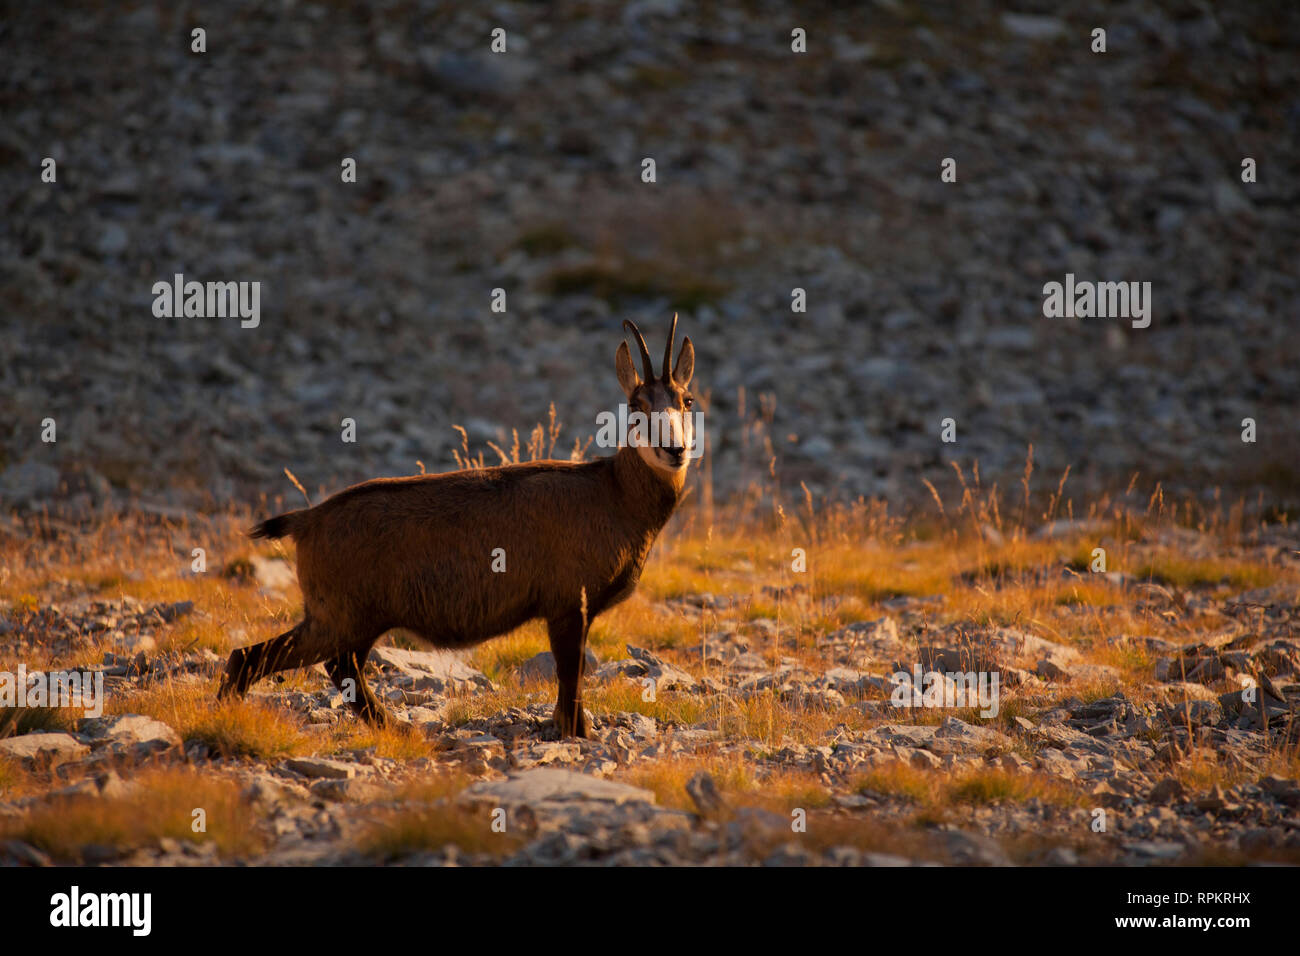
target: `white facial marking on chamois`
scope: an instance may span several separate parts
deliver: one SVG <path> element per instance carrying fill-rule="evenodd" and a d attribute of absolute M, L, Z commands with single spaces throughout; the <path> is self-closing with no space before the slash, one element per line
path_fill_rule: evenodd
<path fill-rule="evenodd" d="M 693 402 L 686 388 L 693 374 L 694 348 L 689 338 L 684 339 L 677 363 L 672 363 L 677 316 L 675 314 L 666 345 L 661 373 L 656 376 L 644 341 L 634 323 L 625 320 L 624 329 L 633 333 L 641 355 L 644 379 L 636 374 L 626 342 L 621 345 L 616 357 L 618 375 L 633 410 L 629 417 L 628 444 L 636 449 L 640 458 L 655 471 L 676 476 L 687 468 L 694 451 L 694 418 L 685 412 Z"/>

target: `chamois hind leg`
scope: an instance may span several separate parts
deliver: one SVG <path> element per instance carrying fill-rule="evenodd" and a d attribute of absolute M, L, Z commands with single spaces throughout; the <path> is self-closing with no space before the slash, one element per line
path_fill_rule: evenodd
<path fill-rule="evenodd" d="M 553 719 L 561 735 L 585 738 L 590 736 L 585 717 L 581 695 L 587 628 L 587 624 L 581 611 L 576 611 L 548 621 L 548 634 L 552 653 L 555 659 L 558 682 L 558 694 Z"/>
<path fill-rule="evenodd" d="M 366 658 L 374 641 L 361 647 L 344 653 L 326 661 L 324 666 L 329 677 L 351 708 L 368 723 L 377 727 L 386 727 L 398 724 L 380 703 L 366 683 L 363 671 Z M 347 680 L 352 682 L 349 687 Z"/>
<path fill-rule="evenodd" d="M 242 698 L 251 685 L 262 678 L 278 671 L 312 665 L 336 654 L 336 645 L 325 632 L 308 619 L 304 619 L 288 631 L 268 641 L 233 650 L 228 660 L 223 681 L 218 693 L 218 700 L 233 694 Z"/>

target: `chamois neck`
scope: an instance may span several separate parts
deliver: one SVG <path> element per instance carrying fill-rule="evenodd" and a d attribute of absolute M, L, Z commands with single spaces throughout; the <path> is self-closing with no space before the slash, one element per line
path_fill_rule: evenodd
<path fill-rule="evenodd" d="M 679 471 L 670 475 L 651 468 L 641 457 L 635 448 L 624 445 L 613 457 L 613 469 L 616 480 L 623 493 L 625 504 L 629 511 L 645 516 L 648 525 L 652 526 L 656 531 L 665 524 L 676 506 L 684 487 L 684 473 Z"/>

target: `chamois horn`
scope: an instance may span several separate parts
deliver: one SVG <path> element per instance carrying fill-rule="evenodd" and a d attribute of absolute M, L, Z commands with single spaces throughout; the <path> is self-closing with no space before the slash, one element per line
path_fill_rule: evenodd
<path fill-rule="evenodd" d="M 664 383 L 668 383 L 672 381 L 672 355 L 674 346 L 675 332 L 678 315 L 674 313 L 666 346 L 664 355 L 662 375 L 662 379 Z"/>
<path fill-rule="evenodd" d="M 652 361 L 644 338 L 634 322 L 624 319 L 623 328 L 627 331 L 631 331 L 634 335 L 640 351 L 644 375 L 644 381 L 648 383 L 653 380 L 653 374 Z"/>

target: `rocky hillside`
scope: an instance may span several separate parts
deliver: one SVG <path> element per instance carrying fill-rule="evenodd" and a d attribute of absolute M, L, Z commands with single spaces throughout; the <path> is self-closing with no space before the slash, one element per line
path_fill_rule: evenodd
<path fill-rule="evenodd" d="M 595 432 L 595 415 L 619 399 L 611 358 L 626 316 L 650 331 L 654 350 L 673 309 L 697 345 L 699 387 L 710 389 L 711 483 L 724 496 L 776 465 L 780 481 L 835 496 L 927 494 L 918 479 L 951 480 L 950 459 L 994 477 L 1018 471 L 1031 443 L 1038 467 L 1082 486 L 1124 483 L 1133 471 L 1197 493 L 1214 482 L 1294 503 L 1300 340 L 1296 335 L 1300 102 L 1300 10 L 1292 4 L 1079 3 L 1063 17 L 1052 4 L 906 3 L 712 6 L 656 0 L 626 4 L 443 4 L 397 0 L 370 4 L 102 3 L 18 6 L 0 24 L 0 489 L 4 508 L 38 507 L 66 492 L 84 504 L 134 498 L 162 504 L 209 504 L 287 492 L 286 465 L 313 491 L 371 476 L 450 468 L 462 424 L 474 450 L 525 436 L 554 403 L 563 426 L 556 454 Z M 1118 318 L 1045 318 L 1042 287 L 1069 274 L 1086 281 L 1151 283 L 1149 327 Z M 260 319 L 156 316 L 154 283 L 186 280 L 260 283 Z M 342 419 L 356 421 L 356 443 L 340 441 Z M 1242 419 L 1257 422 L 1258 441 L 1242 442 Z M 42 442 L 44 419 L 55 420 L 57 444 Z M 793 289 L 805 290 L 806 312 L 791 312 Z M 1106 52 L 1092 52 L 1094 28 L 1106 30 Z M 805 30 L 807 53 L 792 51 L 794 29 Z M 505 53 L 491 52 L 494 29 L 504 29 Z M 957 441 L 940 440 L 948 417 Z"/>

